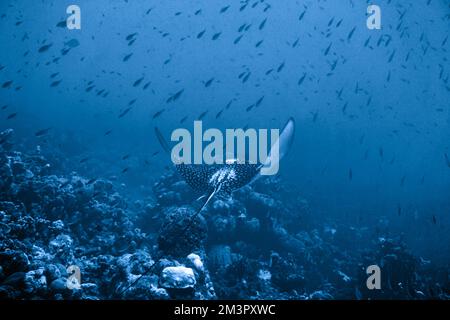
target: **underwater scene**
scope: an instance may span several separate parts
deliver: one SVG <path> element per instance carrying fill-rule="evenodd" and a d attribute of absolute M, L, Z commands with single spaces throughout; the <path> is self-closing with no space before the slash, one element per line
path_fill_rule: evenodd
<path fill-rule="evenodd" d="M 228 0 L 222 1 L 182 0 L 1 0 L 0 13 L 0 300 L 431 300 L 450 300 L 450 5 L 447 0 Z"/>

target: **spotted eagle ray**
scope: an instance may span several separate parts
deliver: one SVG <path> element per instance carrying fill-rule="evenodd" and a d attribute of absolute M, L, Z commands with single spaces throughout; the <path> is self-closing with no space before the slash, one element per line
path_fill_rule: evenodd
<path fill-rule="evenodd" d="M 214 195 L 219 194 L 231 195 L 232 192 L 256 180 L 260 175 L 261 169 L 273 160 L 272 152 L 270 151 L 264 163 L 260 164 L 254 164 L 240 163 L 236 160 L 227 160 L 225 164 L 203 165 L 197 165 L 178 163 L 174 165 L 176 169 L 184 179 L 193 189 L 205 193 L 201 198 L 207 197 L 207 199 L 199 210 L 189 218 L 187 225 L 180 231 L 179 236 L 181 236 L 189 229 L 195 218 L 207 205 Z M 279 149 L 278 156 L 278 160 L 285 156 L 289 150 L 293 141 L 295 129 L 295 123 L 293 118 L 290 118 L 284 127 L 277 141 L 273 142 L 271 151 L 275 147 Z M 136 284 L 142 277 L 150 273 L 159 264 L 155 263 L 163 256 L 161 254 L 160 258 L 156 259 L 150 268 L 145 271 L 130 284 L 118 293 L 120 297 L 130 288 Z M 165 151 L 170 154 L 168 145 L 159 129 L 155 126 L 155 131 L 157 138 Z"/>
<path fill-rule="evenodd" d="M 198 199 L 206 198 L 206 200 L 197 213 L 200 213 L 215 195 L 229 195 L 233 192 L 256 180 L 260 175 L 262 168 L 270 164 L 274 157 L 270 150 L 268 156 L 264 162 L 259 164 L 241 163 L 234 159 L 229 159 L 223 164 L 194 164 L 176 163 L 175 167 L 178 172 L 187 183 L 193 189 L 204 194 Z M 271 149 L 275 148 L 279 148 L 278 157 L 279 161 L 288 153 L 293 141 L 295 130 L 295 121 L 291 116 L 282 130 L 278 140 L 273 143 Z M 169 146 L 163 136 L 159 129 L 155 126 L 155 133 L 161 145 L 166 152 L 170 154 Z"/>

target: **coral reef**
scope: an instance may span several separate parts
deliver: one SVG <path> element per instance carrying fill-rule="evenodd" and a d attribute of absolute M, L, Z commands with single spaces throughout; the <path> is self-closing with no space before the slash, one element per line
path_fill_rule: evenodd
<path fill-rule="evenodd" d="M 197 209 L 196 196 L 174 171 L 166 172 L 153 187 L 153 197 L 134 202 L 118 191 L 115 182 L 83 177 L 74 172 L 70 174 L 59 174 L 39 152 L 20 153 L 8 142 L 13 134 L 10 129 L 1 133 L 0 164 L 0 299 L 273 299 L 384 299 L 388 298 L 435 299 L 450 299 L 449 268 L 435 266 L 421 258 L 411 254 L 400 238 L 381 238 L 369 230 L 312 221 L 308 202 L 297 195 L 281 199 L 282 182 L 274 178 L 261 180 L 236 192 L 229 198 L 215 198 L 206 210 L 192 219 Z M 383 269 L 382 290 L 370 291 L 365 286 L 367 277 L 365 266 L 378 263 Z M 355 246 L 357 242 L 367 244 L 363 247 Z"/>

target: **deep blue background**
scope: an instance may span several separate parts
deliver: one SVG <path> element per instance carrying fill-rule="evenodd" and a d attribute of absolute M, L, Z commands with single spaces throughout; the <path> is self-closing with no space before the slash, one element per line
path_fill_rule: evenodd
<path fill-rule="evenodd" d="M 81 8 L 83 29 L 70 31 L 55 25 L 66 18 L 65 9 L 72 1 L 1 1 L 0 8 L 0 84 L 13 79 L 12 87 L 0 89 L 0 106 L 8 105 L 0 114 L 0 128 L 15 128 L 17 139 L 27 148 L 34 149 L 39 144 L 44 152 L 73 160 L 73 169 L 86 176 L 107 177 L 116 176 L 130 196 L 137 198 L 147 191 L 170 161 L 163 153 L 152 155 L 160 148 L 152 132 L 155 124 L 168 134 L 177 127 L 192 128 L 193 121 L 204 111 L 208 111 L 203 120 L 204 127 L 232 128 L 248 126 L 256 128 L 280 128 L 291 115 L 296 119 L 297 132 L 292 152 L 281 164 L 281 178 L 309 202 L 314 215 L 360 227 L 380 225 L 389 228 L 393 234 L 404 234 L 408 244 L 417 254 L 445 263 L 450 261 L 450 170 L 444 155 L 450 155 L 450 128 L 448 38 L 450 12 L 447 1 L 373 1 L 382 8 L 382 30 L 366 29 L 366 1 L 287 1 L 251 2 L 241 11 L 239 1 L 75 1 Z M 51 136 L 35 138 L 35 131 L 52 126 Z M 72 38 L 80 43 L 63 56 L 62 51 Z M 168 97 L 183 89 L 178 101 L 166 103 Z M 135 98 L 132 108 L 122 119 L 118 117 Z M 252 73 L 244 84 L 239 75 L 244 72 Z M 260 107 L 245 110 L 263 96 Z M 231 101 L 231 106 L 216 119 L 216 114 Z M 134 32 L 136 41 L 130 45 L 126 37 Z M 38 51 L 45 44 L 53 44 L 46 52 Z M 246 32 L 237 30 L 244 24 L 250 26 Z M 153 119 L 153 114 L 163 109 L 161 116 Z M 13 112 L 19 113 L 14 119 L 6 119 Z M 51 82 L 61 80 L 59 85 L 51 88 Z M 142 84 L 132 86 L 142 76 Z M 122 59 L 132 52 L 128 62 Z M 241 40 L 235 45 L 234 40 L 241 35 Z M 203 37 L 196 36 L 205 29 Z M 211 86 L 204 86 L 212 78 Z M 87 156 L 90 160 L 79 164 Z M 185 123 L 179 123 L 187 115 Z"/>

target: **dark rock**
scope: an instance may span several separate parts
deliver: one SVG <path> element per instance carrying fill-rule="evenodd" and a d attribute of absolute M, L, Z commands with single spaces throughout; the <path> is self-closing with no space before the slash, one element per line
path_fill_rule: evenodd
<path fill-rule="evenodd" d="M 158 248 L 167 254 L 175 256 L 186 256 L 190 253 L 202 247 L 206 238 L 207 228 L 206 223 L 202 215 L 198 215 L 192 218 L 195 213 L 195 211 L 189 207 L 181 207 L 177 208 L 171 208 L 167 212 L 158 237 Z"/>
<path fill-rule="evenodd" d="M 11 250 L 0 252 L 0 265 L 2 266 L 3 272 L 6 276 L 10 275 L 14 272 L 22 272 L 27 271 L 29 263 L 28 256 L 24 253 L 19 251 Z"/>

